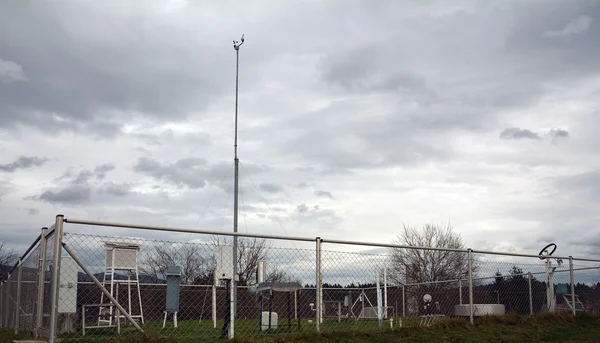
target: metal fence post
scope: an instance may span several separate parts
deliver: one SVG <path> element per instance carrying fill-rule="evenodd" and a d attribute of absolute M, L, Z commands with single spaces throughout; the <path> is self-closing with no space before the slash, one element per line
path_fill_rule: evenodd
<path fill-rule="evenodd" d="M 533 307 L 532 288 L 532 278 L 533 276 L 530 271 L 528 274 L 528 283 L 529 297 L 529 301 L 530 315 L 534 314 L 533 313 Z"/>
<path fill-rule="evenodd" d="M 14 320 L 14 331 L 16 335 L 19 331 L 20 311 L 21 304 L 20 300 L 21 298 L 22 266 L 22 257 L 19 256 L 17 264 L 17 277 L 15 305 Z"/>
<path fill-rule="evenodd" d="M 50 323 L 48 343 L 56 343 L 56 326 L 58 299 L 58 288 L 62 247 L 63 226 L 64 216 L 60 213 L 56 218 L 54 234 L 55 238 L 54 239 L 53 264 L 51 284 L 51 291 L 50 298 L 51 296 L 50 309 Z"/>
<path fill-rule="evenodd" d="M 574 274 L 573 261 L 573 257 L 569 255 L 569 265 L 570 273 L 571 293 L 572 314 L 574 316 L 576 315 L 575 300 L 575 281 Z"/>
<path fill-rule="evenodd" d="M 459 304 L 461 305 L 463 304 L 462 291 L 462 279 L 460 279 L 458 280 L 459 292 Z"/>
<path fill-rule="evenodd" d="M 4 307 L 4 298 L 3 294 L 4 290 L 4 283 L 1 279 L 0 282 L 0 309 L 3 309 Z M 0 311 L 0 328 L 4 328 L 3 321 L 3 314 L 1 310 Z"/>
<path fill-rule="evenodd" d="M 405 317 L 406 315 L 405 297 L 405 286 L 403 283 L 402 288 L 402 316 Z"/>
<path fill-rule="evenodd" d="M 473 288 L 472 261 L 472 249 L 468 248 L 468 265 L 469 297 L 469 303 L 470 323 L 472 324 L 474 323 L 473 312 Z"/>
<path fill-rule="evenodd" d="M 34 335 L 37 339 L 40 335 L 40 328 L 42 327 L 43 311 L 43 304 L 45 280 L 45 265 L 46 261 L 47 241 L 46 237 L 48 228 L 44 227 L 41 229 L 40 246 L 40 255 L 38 267 L 37 282 L 37 296 L 35 314 L 35 318 Z"/>
<path fill-rule="evenodd" d="M 6 302 L 4 310 L 4 328 L 8 329 L 10 326 L 10 318 L 11 296 L 11 276 L 9 273 L 6 280 L 6 287 L 5 292 Z"/>
<path fill-rule="evenodd" d="M 320 327 L 322 314 L 321 309 L 322 278 L 321 271 L 321 243 L 322 241 L 320 237 L 316 237 L 316 297 L 316 328 L 317 332 L 320 332 Z"/>

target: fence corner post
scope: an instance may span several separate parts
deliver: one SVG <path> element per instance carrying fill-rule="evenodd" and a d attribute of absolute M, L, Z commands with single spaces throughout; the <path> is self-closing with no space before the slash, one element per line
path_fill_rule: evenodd
<path fill-rule="evenodd" d="M 469 292 L 469 312 L 470 322 L 473 326 L 474 323 L 473 312 L 473 276 L 472 255 L 472 249 L 468 248 L 468 270 Z"/>
<path fill-rule="evenodd" d="M 43 314 L 43 305 L 45 282 L 45 267 L 47 252 L 47 242 L 46 237 L 48 229 L 46 226 L 41 229 L 40 246 L 40 252 L 38 268 L 37 291 L 37 299 L 35 312 L 35 316 L 34 337 L 39 339 L 40 335 L 40 330 L 42 326 Z"/>
<path fill-rule="evenodd" d="M 576 315 L 575 290 L 575 280 L 574 276 L 573 257 L 569 255 L 569 265 L 570 275 L 571 291 L 571 295 L 572 315 L 574 316 Z"/>
<path fill-rule="evenodd" d="M 60 267 L 62 248 L 63 227 L 64 217 L 61 213 L 56 216 L 54 236 L 53 257 L 51 287 L 51 292 L 50 296 L 51 300 L 50 305 L 50 323 L 48 343 L 56 343 L 57 316 L 58 298 Z"/>

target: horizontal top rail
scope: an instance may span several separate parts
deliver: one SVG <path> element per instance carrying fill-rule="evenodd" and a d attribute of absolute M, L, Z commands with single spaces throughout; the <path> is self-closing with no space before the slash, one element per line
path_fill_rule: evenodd
<path fill-rule="evenodd" d="M 327 239 L 322 239 L 323 243 L 337 244 L 350 245 L 364 245 L 377 247 L 396 248 L 403 249 L 426 250 L 444 251 L 455 252 L 459 252 L 466 253 L 469 251 L 466 249 L 440 248 L 434 247 L 429 247 L 411 246 L 391 244 L 381 243 L 364 242 L 358 241 L 339 240 Z"/>
<path fill-rule="evenodd" d="M 224 236 L 231 236 L 255 238 L 260 238 L 282 240 L 287 240 L 311 242 L 315 242 L 315 238 L 298 237 L 273 235 L 241 233 L 205 230 L 200 230 L 184 228 L 178 228 L 155 226 L 131 224 L 107 222 L 91 221 L 65 218 L 64 222 L 69 224 L 86 225 L 93 226 L 112 227 L 147 230 L 160 231 L 174 232 L 187 233 L 204 234 Z"/>
<path fill-rule="evenodd" d="M 552 259 L 556 259 L 569 260 L 569 258 L 579 261 L 600 262 L 598 259 L 578 258 L 567 256 L 558 256 L 554 255 L 546 256 L 531 254 L 527 254 L 507 252 L 490 251 L 480 250 L 472 250 L 472 253 L 507 256 L 520 257 L 530 257 L 544 259 L 548 258 Z"/>
<path fill-rule="evenodd" d="M 356 241 L 328 239 L 323 239 L 319 237 L 311 238 L 306 237 L 259 234 L 241 233 L 218 231 L 168 227 L 133 224 L 110 222 L 104 222 L 64 218 L 65 223 L 81 225 L 123 228 L 148 230 L 174 232 L 202 234 L 256 238 L 312 242 L 319 240 L 323 243 L 363 246 L 379 247 L 401 249 L 406 249 L 427 250 L 468 253 L 469 249 L 461 249 L 434 247 L 412 246 L 384 243 L 380 243 Z M 476 250 L 471 249 L 471 253 L 497 255 L 518 257 L 541 258 L 542 255 L 494 251 Z M 568 260 L 570 258 L 575 261 L 600 262 L 600 259 L 582 258 L 578 258 L 566 256 L 555 256 L 553 255 L 548 258 Z"/>

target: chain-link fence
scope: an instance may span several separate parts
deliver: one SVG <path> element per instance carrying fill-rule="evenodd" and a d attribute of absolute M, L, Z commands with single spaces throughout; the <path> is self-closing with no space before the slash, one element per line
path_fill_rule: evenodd
<path fill-rule="evenodd" d="M 47 338 L 53 343 L 58 339 L 102 341 L 126 336 L 147 334 L 159 337 L 185 339 L 216 337 L 277 335 L 300 331 L 325 331 L 350 329 L 377 330 L 409 325 L 428 325 L 447 317 L 463 318 L 473 323 L 483 316 L 509 314 L 527 315 L 543 312 L 600 312 L 600 260 L 554 257 L 548 247 L 538 255 L 530 255 L 437 248 L 404 246 L 295 237 L 240 234 L 234 244 L 233 234 L 217 232 L 67 220 L 58 215 L 56 223 L 50 230 L 42 230 L 40 237 L 20 259 L 0 288 L 0 324 L 5 328 Z M 162 240 L 150 237 L 149 231 L 139 230 L 132 236 L 100 235 L 74 231 L 76 223 L 80 225 L 176 232 L 191 234 L 187 240 Z"/>

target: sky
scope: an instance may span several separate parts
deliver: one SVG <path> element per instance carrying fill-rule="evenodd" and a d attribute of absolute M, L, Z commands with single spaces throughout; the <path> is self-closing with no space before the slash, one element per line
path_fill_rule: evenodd
<path fill-rule="evenodd" d="M 230 232 L 233 226 L 233 152 L 236 54 L 231 41 L 246 37 L 240 50 L 239 83 L 240 232 L 353 240 L 386 243 L 395 239 L 403 227 L 451 222 L 469 248 L 537 254 L 550 241 L 559 245 L 556 254 L 600 258 L 600 155 L 600 43 L 600 2 L 592 0 L 448 1 L 421 0 L 157 1 L 3 1 L 0 7 L 0 239 L 18 251 L 25 249 L 58 212 L 70 218 L 202 229 Z M 124 234 L 122 229 L 78 227 L 67 224 L 64 230 L 100 234 Z M 149 238 L 191 240 L 192 236 L 138 231 L 134 234 Z"/>

